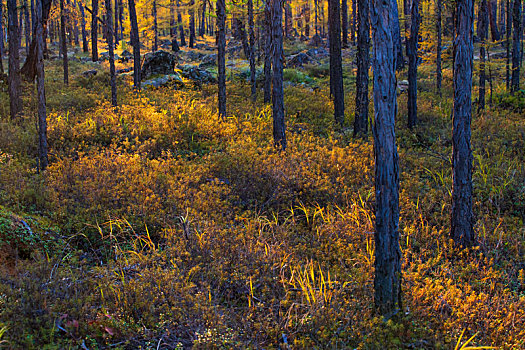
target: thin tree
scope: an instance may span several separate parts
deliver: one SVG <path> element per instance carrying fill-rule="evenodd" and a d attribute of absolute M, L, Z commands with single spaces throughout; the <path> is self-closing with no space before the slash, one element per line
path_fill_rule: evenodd
<path fill-rule="evenodd" d="M 86 26 L 85 12 L 84 7 L 81 1 L 80 2 L 79 0 L 78 5 L 80 11 L 81 19 L 81 26 L 82 40 L 82 44 L 83 52 L 86 53 L 89 51 L 87 35 Z"/>
<path fill-rule="evenodd" d="M 283 0 L 270 0 L 271 8 L 272 41 L 273 73 L 272 101 L 273 105 L 272 113 L 273 117 L 273 131 L 274 145 L 278 148 L 284 151 L 287 145 L 285 131 L 284 99 L 283 82 L 283 30 L 282 26 L 283 8 Z"/>
<path fill-rule="evenodd" d="M 217 39 L 218 53 L 217 57 L 218 75 L 218 103 L 219 117 L 222 119 L 226 118 L 226 81 L 225 58 L 226 36 L 225 38 L 226 15 L 226 9 L 225 0 L 217 0 L 216 8 L 217 18 Z"/>
<path fill-rule="evenodd" d="M 4 32 L 3 19 L 3 8 L 3 3 L 0 1 L 0 73 L 4 73 L 3 61 L 2 59 L 4 56 L 5 49 L 4 46 Z"/>
<path fill-rule="evenodd" d="M 497 1 L 495 0 L 488 0 L 487 9 L 490 27 L 491 33 L 492 41 L 499 41 L 500 39 L 500 35 L 499 30 L 497 24 Z"/>
<path fill-rule="evenodd" d="M 341 15 L 342 19 L 341 20 L 342 40 L 342 45 L 344 48 L 348 47 L 348 1 L 346 0 L 341 0 Z"/>
<path fill-rule="evenodd" d="M 418 42 L 420 21 L 419 8 L 419 0 L 411 0 L 411 15 L 410 36 L 407 45 L 407 54 L 409 62 L 408 73 L 408 99 L 407 103 L 408 111 L 408 128 L 412 129 L 417 124 L 417 78 Z"/>
<path fill-rule="evenodd" d="M 8 85 L 10 101 L 10 113 L 11 119 L 15 119 L 20 116 L 22 109 L 22 101 L 20 95 L 21 83 L 19 63 L 20 60 L 19 55 L 19 34 L 17 16 L 17 7 L 16 0 L 7 0 L 8 20 L 8 30 L 9 52 L 9 68 Z"/>
<path fill-rule="evenodd" d="M 264 15 L 264 28 L 265 32 L 264 49 L 265 56 L 264 65 L 264 103 L 268 103 L 271 102 L 271 98 L 272 90 L 271 92 L 272 78 L 272 41 L 271 27 L 272 29 L 271 20 L 271 7 L 270 0 L 265 0 Z M 316 28 L 317 31 L 317 25 Z"/>
<path fill-rule="evenodd" d="M 488 17 L 487 0 L 481 0 L 478 13 L 478 21 L 477 34 L 480 41 L 480 61 L 479 70 L 480 68 L 479 77 L 479 89 L 478 108 L 478 112 L 485 109 L 486 74 L 485 69 L 486 44 L 486 40 L 488 35 Z"/>
<path fill-rule="evenodd" d="M 474 244 L 475 240 L 473 226 L 472 197 L 472 166 L 471 133 L 472 103 L 471 99 L 473 56 L 473 23 L 474 11 L 473 0 L 457 0 L 456 5 L 454 52 L 454 93 L 452 145 L 453 149 L 452 161 L 453 173 L 452 209 L 451 220 L 451 237 L 459 246 L 470 246 Z"/>
<path fill-rule="evenodd" d="M 152 51 L 154 52 L 158 50 L 158 24 L 157 5 L 157 1 L 153 0 L 152 7 L 153 23 L 153 27 L 154 39 Z"/>
<path fill-rule="evenodd" d="M 329 20 L 329 40 L 330 62 L 330 78 L 331 92 L 333 93 L 334 109 L 334 116 L 337 123 L 342 126 L 344 123 L 344 93 L 342 69 L 341 42 L 341 25 L 340 0 L 328 0 Z"/>
<path fill-rule="evenodd" d="M 510 48 L 510 39 L 512 28 L 511 11 L 510 4 L 510 0 L 506 0 L 506 7 L 507 11 L 506 20 L 506 38 L 505 42 L 506 54 L 506 88 L 508 92 L 510 89 L 510 57 L 511 53 Z"/>
<path fill-rule="evenodd" d="M 120 5 L 119 0 L 114 0 L 114 10 L 115 8 L 114 15 L 114 31 L 113 29 L 114 35 L 114 45 L 117 49 L 120 38 L 119 35 L 119 17 Z"/>
<path fill-rule="evenodd" d="M 202 12 L 200 24 L 199 29 L 199 35 L 200 37 L 204 37 L 205 32 L 206 14 L 206 10 L 207 0 L 203 0 L 202 5 Z M 252 6 L 253 8 L 253 5 Z"/>
<path fill-rule="evenodd" d="M 393 20 L 391 24 L 392 26 L 392 32 L 394 43 L 394 47 L 396 54 L 396 69 L 398 70 L 404 68 L 404 61 L 401 36 L 400 30 L 399 15 L 397 0 L 391 0 L 392 4 L 391 8 L 393 15 Z"/>
<path fill-rule="evenodd" d="M 358 5 L 357 4 L 359 0 L 352 0 L 352 16 L 351 35 L 351 41 L 352 45 L 356 46 L 356 37 L 355 32 L 356 34 L 356 28 L 358 15 L 359 15 L 357 10 L 356 10 Z"/>
<path fill-rule="evenodd" d="M 375 169 L 376 216 L 375 229 L 375 261 L 374 298 L 376 309 L 380 314 L 388 317 L 401 308 L 401 253 L 399 245 L 399 165 L 395 134 L 395 118 L 397 109 L 396 92 L 396 78 L 395 73 L 397 52 L 395 38 L 392 32 L 394 25 L 396 13 L 392 8 L 394 5 L 392 1 L 372 0 L 370 16 L 373 35 L 373 77 L 374 81 L 373 88 L 375 120 L 373 129 L 374 141 Z"/>
<path fill-rule="evenodd" d="M 98 0 L 92 0 L 92 6 L 91 13 L 92 21 L 91 25 L 92 53 L 92 61 L 97 63 L 98 59 L 98 22 L 97 24 L 98 16 Z"/>
<path fill-rule="evenodd" d="M 25 19 L 24 24 L 25 41 L 25 45 L 26 55 L 30 54 L 29 53 L 30 47 L 30 40 L 31 42 L 30 36 L 31 30 L 30 19 L 29 8 L 27 0 L 25 0 L 23 6 L 24 13 Z"/>
<path fill-rule="evenodd" d="M 360 134 L 366 135 L 368 132 L 368 119 L 369 99 L 368 95 L 369 77 L 370 55 L 369 57 L 370 43 L 369 0 L 358 0 L 357 55 L 356 95 L 356 108 L 354 124 L 354 138 Z"/>
<path fill-rule="evenodd" d="M 251 93 L 251 97 L 253 102 L 255 102 L 257 98 L 256 79 L 255 51 L 255 40 L 254 21 L 254 17 L 253 0 L 247 0 L 248 14 L 249 39 L 249 52 L 250 54 L 249 59 L 250 71 Z"/>
<path fill-rule="evenodd" d="M 181 12 L 180 9 L 180 0 L 176 0 L 177 12 L 177 19 L 179 27 L 180 37 L 180 46 L 186 46 L 186 42 L 185 37 L 183 25 Z"/>
<path fill-rule="evenodd" d="M 41 170 L 45 170 L 48 164 L 47 124 L 45 87 L 44 60 L 44 21 L 43 0 L 35 0 L 35 12 L 36 22 L 34 40 L 35 38 L 36 66 L 36 72 L 38 104 L 38 122 L 39 150 L 39 166 Z"/>
<path fill-rule="evenodd" d="M 442 77 L 441 59 L 442 49 L 442 0 L 436 0 L 436 33 L 437 37 L 436 50 L 436 87 L 439 94 L 441 97 Z"/>
<path fill-rule="evenodd" d="M 513 14 L 512 18 L 513 26 L 513 37 L 512 60 L 512 65 L 511 88 L 511 92 L 514 93 L 519 90 L 520 80 L 520 62 L 521 56 L 520 52 L 521 32 L 521 0 L 514 0 L 513 5 Z"/>
<path fill-rule="evenodd" d="M 63 80 L 65 85 L 67 86 L 69 81 L 68 66 L 68 57 L 66 35 L 66 16 L 64 6 L 64 0 L 60 0 L 60 40 L 62 56 L 63 64 Z"/>
<path fill-rule="evenodd" d="M 117 96 L 116 79 L 116 75 L 114 55 L 114 46 L 113 41 L 114 37 L 113 30 L 113 24 L 111 0 L 105 0 L 107 25 L 106 24 L 107 31 L 106 35 L 108 47 L 109 54 L 110 76 L 111 100 L 112 106 L 117 107 Z"/>
<path fill-rule="evenodd" d="M 195 2 L 194 0 L 190 0 L 189 15 L 190 15 L 189 24 L 190 37 L 189 40 L 189 48 L 193 48 L 195 43 L 196 38 L 195 27 L 195 12 L 194 8 Z"/>
<path fill-rule="evenodd" d="M 130 35 L 133 48 L 134 64 L 134 86 L 138 91 L 141 87 L 141 64 L 140 45 L 140 41 L 138 27 L 137 17 L 135 5 L 135 0 L 128 0 L 130 18 L 131 30 Z"/>

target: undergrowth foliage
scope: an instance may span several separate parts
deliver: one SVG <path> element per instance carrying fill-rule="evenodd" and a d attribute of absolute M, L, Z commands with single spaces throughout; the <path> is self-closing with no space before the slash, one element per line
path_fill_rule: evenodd
<path fill-rule="evenodd" d="M 424 348 L 447 349 L 476 343 L 511 349 L 525 347 L 525 227 L 525 157 L 523 144 L 524 120 L 519 114 L 494 108 L 473 120 L 476 231 L 481 246 L 460 252 L 448 238 L 451 186 L 450 100 L 439 101 L 430 93 L 420 101 L 421 118 L 420 131 L 399 130 L 401 170 L 401 245 L 403 256 L 404 312 L 387 322 L 373 315 L 374 219 L 373 146 L 370 140 L 352 140 L 347 132 L 333 130 L 327 91 L 304 85 L 290 86 L 286 93 L 289 148 L 279 153 L 271 144 L 271 108 L 247 102 L 249 89 L 241 83 L 228 87 L 230 116 L 222 122 L 212 108 L 216 103 L 216 87 L 203 85 L 202 90 L 157 89 L 138 94 L 129 90 L 127 81 L 121 81 L 122 105 L 114 109 L 106 102 L 90 98 L 108 92 L 100 78 L 77 77 L 70 92 L 60 90 L 60 98 L 51 98 L 49 119 L 50 165 L 44 174 L 35 173 L 32 115 L 16 125 L 0 119 L 0 205 L 0 258 L 11 263 L 10 269 L 0 274 L 0 346 L 19 348 L 139 348 L 189 348 L 349 348 L 372 349 Z M 58 83 L 50 82 L 51 96 L 59 89 Z M 402 94 L 399 101 L 401 119 L 405 114 Z"/>

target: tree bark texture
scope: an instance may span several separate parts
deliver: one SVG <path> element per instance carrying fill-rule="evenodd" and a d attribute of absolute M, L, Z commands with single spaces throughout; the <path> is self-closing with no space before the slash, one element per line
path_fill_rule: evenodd
<path fill-rule="evenodd" d="M 341 16 L 342 40 L 342 44 L 345 49 L 348 45 L 348 1 L 346 0 L 341 0 Z"/>
<path fill-rule="evenodd" d="M 274 143 L 276 147 L 284 151 L 287 145 L 285 131 L 284 99 L 283 82 L 283 30 L 282 26 L 283 8 L 283 0 L 270 0 L 271 8 L 272 41 L 273 73 L 272 83 L 273 83 L 272 91 L 273 113 L 273 133 Z"/>
<path fill-rule="evenodd" d="M 117 96 L 116 79 L 116 75 L 114 55 L 114 45 L 113 40 L 114 40 L 112 11 L 111 0 L 105 0 L 107 19 L 107 31 L 106 35 L 109 55 L 110 75 L 111 100 L 112 106 L 117 107 Z"/>
<path fill-rule="evenodd" d="M 265 15 L 264 24 L 265 33 L 264 44 L 265 59 L 264 62 L 264 103 L 270 103 L 272 91 L 271 92 L 272 78 L 272 41 L 271 26 L 272 28 L 271 19 L 271 15 L 270 0 L 265 0 L 264 17 Z"/>
<path fill-rule="evenodd" d="M 513 93 L 519 90 L 520 78 L 520 62 L 521 56 L 520 52 L 521 48 L 520 44 L 521 38 L 521 0 L 513 0 L 513 10 L 512 14 L 513 30 L 512 66 L 511 85 L 511 92 Z"/>
<path fill-rule="evenodd" d="M 226 37 L 225 33 L 226 21 L 226 9 L 225 0 L 217 0 L 216 10 L 217 16 L 217 39 L 218 53 L 217 57 L 218 61 L 217 63 L 218 69 L 218 103 L 219 117 L 223 119 L 226 118 L 226 78 L 225 59 Z"/>
<path fill-rule="evenodd" d="M 485 110 L 485 95 L 486 87 L 485 89 L 486 81 L 485 65 L 486 49 L 486 41 L 488 34 L 488 17 L 487 0 L 481 0 L 479 8 L 478 17 L 478 27 L 477 34 L 480 41 L 480 59 L 479 70 L 480 68 L 479 77 L 479 90 L 478 107 L 478 111 Z"/>
<path fill-rule="evenodd" d="M 136 10 L 135 4 L 135 0 L 128 0 L 129 9 L 130 17 L 131 31 L 130 35 L 133 48 L 134 64 L 134 87 L 140 91 L 141 85 L 141 63 L 140 46 L 140 42 L 138 26 Z"/>
<path fill-rule="evenodd" d="M 36 20 L 34 40 L 35 44 L 36 68 L 38 107 L 38 124 L 39 146 L 39 167 L 41 170 L 45 170 L 48 164 L 47 122 L 46 101 L 45 91 L 44 56 L 44 25 L 45 21 L 43 16 L 44 10 L 43 0 L 35 0 L 35 14 Z"/>
<path fill-rule="evenodd" d="M 8 86 L 10 101 L 10 115 L 12 120 L 18 118 L 22 112 L 22 101 L 20 95 L 21 86 L 19 49 L 19 35 L 17 15 L 17 7 L 16 0 L 7 0 L 8 20 L 8 32 L 9 52 L 8 63 L 9 69 Z"/>
<path fill-rule="evenodd" d="M 369 99 L 368 94 L 369 76 L 370 56 L 369 58 L 370 44 L 370 33 L 369 10 L 369 0 L 358 0 L 358 21 L 357 44 L 357 65 L 356 88 L 356 108 L 354 124 L 354 137 L 360 134 L 366 135 L 368 132 L 368 119 Z"/>
<path fill-rule="evenodd" d="M 341 40 L 341 21 L 340 0 L 328 0 L 329 18 L 329 35 L 330 67 L 330 83 L 332 88 L 334 108 L 334 113 L 335 121 L 340 125 L 344 125 L 344 93 L 342 69 Z"/>
<path fill-rule="evenodd" d="M 92 19 L 91 26 L 91 37 L 92 43 L 91 41 L 92 47 L 92 61 L 97 63 L 98 59 L 98 25 L 97 21 L 98 13 L 98 0 L 92 0 L 91 19 Z"/>
<path fill-rule="evenodd" d="M 247 0 L 248 12 L 249 41 L 250 51 L 250 55 L 249 59 L 250 69 L 251 94 L 252 101 L 255 102 L 257 97 L 256 80 L 256 76 L 255 53 L 255 40 L 254 21 L 254 17 L 253 0 Z"/>
<path fill-rule="evenodd" d="M 411 0 L 410 19 L 411 19 L 410 32 L 410 36 L 407 45 L 407 54 L 409 63 L 408 72 L 408 99 L 407 103 L 408 111 L 408 128 L 411 129 L 416 125 L 417 121 L 417 78 L 418 42 L 420 22 L 419 7 L 419 0 Z"/>

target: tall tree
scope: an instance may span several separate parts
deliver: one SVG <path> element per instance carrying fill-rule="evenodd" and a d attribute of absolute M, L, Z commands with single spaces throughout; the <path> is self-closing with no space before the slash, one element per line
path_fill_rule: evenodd
<path fill-rule="evenodd" d="M 392 32 L 396 18 L 396 12 L 391 9 L 394 5 L 392 1 L 372 0 L 370 14 L 373 36 L 373 77 L 374 81 L 373 88 L 375 120 L 373 129 L 374 141 L 375 169 L 376 216 L 375 231 L 375 276 L 374 283 L 376 308 L 381 315 L 390 316 L 401 308 L 401 253 L 399 245 L 399 165 L 395 134 L 395 118 L 397 109 L 396 92 L 396 77 L 395 73 L 397 53 L 396 49 L 395 36 Z"/>
<path fill-rule="evenodd" d="M 135 4 L 135 0 L 128 0 L 130 18 L 131 30 L 130 35 L 133 48 L 134 64 L 134 87 L 140 91 L 141 85 L 141 65 L 140 44 L 140 40 L 138 26 L 136 10 Z"/>
<path fill-rule="evenodd" d="M 264 66 L 264 103 L 269 103 L 271 100 L 271 89 L 272 73 L 271 75 L 272 67 L 272 37 L 271 30 L 272 26 L 271 21 L 271 7 L 270 0 L 264 0 L 264 28 L 265 32 L 264 51 L 265 55 Z"/>
<path fill-rule="evenodd" d="M 31 30 L 30 19 L 29 8 L 27 0 L 25 0 L 23 6 L 24 14 L 25 18 L 24 25 L 25 41 L 25 45 L 26 55 L 30 54 L 29 53 L 30 47 L 30 40 L 31 42 L 30 36 Z"/>
<path fill-rule="evenodd" d="M 112 8 L 111 4 L 112 0 L 105 0 L 106 10 L 106 15 L 107 22 L 106 27 L 107 31 L 106 35 L 109 55 L 110 75 L 111 99 L 112 106 L 117 107 L 117 97 L 116 78 L 116 74 L 114 56 L 114 45 L 113 41 L 114 37 L 113 30 L 113 25 Z"/>
<path fill-rule="evenodd" d="M 3 16 L 3 4 L 0 0 L 0 72 L 4 74 L 3 60 L 1 59 L 2 57 L 3 59 L 5 50 L 4 45 L 4 35 Z"/>
<path fill-rule="evenodd" d="M 366 135 L 368 131 L 368 119 L 369 99 L 368 95 L 369 75 L 370 58 L 369 54 L 370 46 L 370 33 L 369 10 L 369 0 L 358 0 L 358 21 L 357 44 L 357 65 L 356 88 L 356 108 L 354 124 L 354 137 L 360 134 Z"/>
<path fill-rule="evenodd" d="M 8 20 L 8 30 L 9 52 L 9 68 L 8 85 L 10 101 L 10 113 L 11 119 L 15 119 L 20 116 L 22 109 L 22 101 L 20 95 L 21 83 L 19 61 L 19 35 L 17 15 L 17 7 L 16 0 L 7 0 Z"/>
<path fill-rule="evenodd" d="M 497 24 L 497 0 L 488 0 L 488 7 L 486 11 L 488 12 L 488 17 L 490 21 L 490 25 L 492 41 L 499 41 L 500 39 L 500 35 L 499 30 Z"/>
<path fill-rule="evenodd" d="M 451 220 L 451 237 L 459 246 L 471 246 L 475 241 L 473 226 L 472 197 L 472 166 L 471 133 L 472 103 L 471 99 L 473 55 L 473 25 L 474 9 L 473 0 L 457 0 L 456 5 L 455 36 L 454 45 L 454 95 L 453 118 L 453 132 L 452 139 L 453 153 L 452 157 L 453 175 L 452 209 Z"/>
<path fill-rule="evenodd" d="M 510 0 L 506 0 L 506 7 L 507 11 L 506 20 L 506 38 L 505 42 L 506 54 L 506 88 L 508 92 L 510 89 L 510 57 L 511 53 L 510 48 L 510 39 L 512 28 L 511 11 L 512 13 L 510 6 Z"/>
<path fill-rule="evenodd" d="M 97 24 L 98 16 L 98 0 L 92 0 L 92 7 L 91 11 L 92 21 L 91 25 L 92 53 L 92 61 L 97 63 L 98 59 L 98 22 Z"/>
<path fill-rule="evenodd" d="M 177 19 L 179 27 L 180 37 L 180 45 L 184 47 L 185 45 L 186 47 L 186 43 L 183 25 L 181 12 L 180 9 L 180 0 L 176 0 L 177 12 Z"/>
<path fill-rule="evenodd" d="M 226 16 L 226 9 L 225 0 L 217 0 L 216 8 L 217 18 L 217 39 L 218 53 L 217 57 L 218 61 L 217 63 L 218 67 L 218 101 L 219 117 L 222 119 L 226 118 L 226 81 L 225 58 L 226 36 L 225 38 Z"/>
<path fill-rule="evenodd" d="M 342 20 L 341 18 L 342 34 L 342 44 L 345 49 L 348 45 L 348 4 L 347 0 L 341 0 L 341 12 Z"/>
<path fill-rule="evenodd" d="M 351 39 L 352 45 L 356 46 L 356 34 L 355 36 L 356 31 L 357 19 L 359 14 L 358 13 L 357 6 L 358 0 L 352 0 L 352 16 L 351 35 Z"/>
<path fill-rule="evenodd" d="M 412 129 L 417 124 L 417 75 L 418 53 L 418 42 L 420 21 L 419 8 L 419 0 L 411 0 L 410 16 L 411 20 L 409 40 L 407 44 L 407 54 L 409 63 L 408 74 L 408 99 L 407 103 L 408 111 L 408 128 Z"/>
<path fill-rule="evenodd" d="M 329 20 L 329 40 L 330 62 L 330 76 L 331 92 L 333 93 L 334 109 L 334 113 L 335 121 L 340 125 L 344 125 L 344 93 L 342 69 L 341 40 L 341 23 L 340 0 L 328 0 Z"/>
<path fill-rule="evenodd" d="M 195 12 L 194 8 L 195 2 L 194 0 L 190 0 L 189 15 L 190 15 L 189 24 L 190 37 L 189 40 L 189 48 L 193 48 L 195 43 L 196 38 L 195 27 Z"/>
<path fill-rule="evenodd" d="M 255 102 L 257 97 L 256 80 L 256 76 L 255 53 L 255 40 L 254 21 L 254 17 L 253 0 L 247 0 L 248 14 L 249 39 L 249 46 L 250 54 L 249 59 L 250 71 L 251 93 L 251 97 L 253 102 Z"/>
<path fill-rule="evenodd" d="M 273 67 L 273 77 L 272 81 L 273 85 L 272 89 L 273 117 L 273 136 L 275 146 L 282 150 L 285 150 L 287 145 L 285 131 L 284 99 L 283 82 L 283 30 L 282 26 L 283 8 L 283 0 L 270 0 L 271 8 L 272 39 Z"/>
<path fill-rule="evenodd" d="M 37 84 L 38 108 L 38 124 L 39 146 L 39 166 L 41 170 L 45 170 L 48 164 L 47 122 L 45 89 L 44 58 L 44 25 L 45 21 L 44 14 L 45 14 L 43 0 L 35 0 L 35 16 L 36 20 L 34 40 L 35 44 L 36 60 L 35 60 Z"/>
<path fill-rule="evenodd" d="M 157 1 L 153 0 L 152 6 L 153 24 L 153 28 L 154 38 L 152 51 L 154 52 L 158 50 L 158 24 L 157 5 Z"/>
<path fill-rule="evenodd" d="M 391 0 L 392 3 L 391 8 L 393 15 L 393 20 L 391 24 L 392 26 L 392 32 L 394 43 L 394 47 L 396 54 L 396 69 L 402 69 L 404 66 L 404 61 L 401 36 L 400 30 L 399 15 L 397 0 Z"/>
<path fill-rule="evenodd" d="M 519 90 L 520 80 L 520 64 L 521 56 L 520 51 L 521 34 L 521 20 L 522 22 L 521 13 L 521 0 L 514 0 L 513 5 L 512 19 L 513 25 L 513 37 L 512 60 L 511 92 L 513 93 Z"/>
<path fill-rule="evenodd" d="M 86 25 L 85 12 L 84 7 L 81 1 L 79 1 L 78 3 L 79 11 L 80 9 L 81 21 L 82 45 L 83 51 L 85 53 L 89 52 Z"/>
<path fill-rule="evenodd" d="M 201 20 L 199 28 L 199 36 L 203 37 L 205 33 L 206 14 L 206 8 L 207 0 L 203 0 L 202 5 L 202 13 Z M 252 6 L 253 8 L 253 5 Z"/>
<path fill-rule="evenodd" d="M 65 85 L 67 86 L 69 81 L 68 66 L 68 58 L 66 34 L 66 15 L 64 5 L 64 0 L 60 0 L 60 39 L 61 49 L 63 64 L 63 80 Z"/>
<path fill-rule="evenodd" d="M 436 50 L 436 87 L 439 94 L 441 97 L 442 75 L 441 61 L 442 45 L 442 0 L 436 0 L 436 33 L 437 37 Z"/>
<path fill-rule="evenodd" d="M 478 21 L 477 34 L 480 41 L 480 63 L 479 67 L 480 71 L 479 76 L 479 90 L 478 107 L 478 111 L 485 110 L 485 86 L 486 80 L 485 67 L 486 45 L 486 41 L 488 34 L 488 17 L 487 0 L 481 0 L 479 8 L 478 17 Z"/>

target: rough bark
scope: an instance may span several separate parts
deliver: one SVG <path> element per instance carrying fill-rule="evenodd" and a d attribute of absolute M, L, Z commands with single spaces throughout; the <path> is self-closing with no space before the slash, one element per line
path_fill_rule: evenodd
<path fill-rule="evenodd" d="M 250 70 L 251 94 L 252 101 L 255 102 L 257 97 L 256 80 L 255 52 L 255 36 L 254 25 L 253 0 L 247 0 L 248 14 L 249 39 L 249 43 L 250 49 L 249 47 L 250 54 L 249 58 Z"/>
<path fill-rule="evenodd" d="M 117 107 L 117 96 L 116 79 L 116 75 L 114 55 L 114 43 L 113 22 L 111 0 L 105 0 L 107 19 L 106 31 L 107 30 L 106 36 L 107 40 L 109 57 L 110 75 L 111 99 L 112 106 Z"/>
<path fill-rule="evenodd" d="M 500 39 L 500 35 L 497 24 L 497 4 L 496 0 L 489 0 L 488 3 L 488 17 L 490 22 L 490 26 L 491 34 L 492 41 L 499 41 Z"/>
<path fill-rule="evenodd" d="M 67 50 L 66 29 L 66 17 L 64 5 L 64 0 L 60 0 L 60 40 L 62 57 L 63 65 L 63 80 L 65 85 L 67 86 L 69 81 L 68 66 L 68 54 Z"/>
<path fill-rule="evenodd" d="M 265 32 L 265 45 L 264 50 L 265 54 L 264 69 L 264 78 L 265 76 L 264 85 L 264 103 L 268 103 L 271 102 L 271 86 L 272 76 L 271 72 L 272 68 L 272 48 L 271 21 L 271 15 L 270 0 L 265 0 L 264 16 L 265 16 L 264 26 Z"/>
<path fill-rule="evenodd" d="M 154 52 L 158 50 L 158 24 L 157 5 L 157 1 L 153 0 L 152 5 L 153 25 L 153 31 L 154 35 L 153 46 L 152 51 Z"/>
<path fill-rule="evenodd" d="M 372 0 L 370 17 L 373 30 L 373 46 L 374 50 L 373 61 L 374 82 L 373 87 L 375 122 L 373 127 L 374 143 L 375 167 L 376 218 L 375 227 L 375 259 L 374 300 L 377 311 L 382 315 L 389 317 L 401 308 L 401 253 L 399 245 L 399 165 L 395 134 L 395 118 L 397 109 L 396 92 L 396 78 L 395 73 L 396 63 L 395 38 L 392 32 L 396 19 L 396 13 L 392 9 L 393 1 Z"/>
<path fill-rule="evenodd" d="M 186 47 L 186 43 L 183 25 L 181 12 L 180 9 L 180 0 L 176 0 L 177 12 L 177 19 L 179 27 L 180 39 L 180 45 L 184 47 L 185 45 Z"/>
<path fill-rule="evenodd" d="M 141 63 L 140 46 L 140 42 L 135 4 L 135 0 L 128 0 L 130 18 L 131 30 L 130 35 L 133 48 L 134 64 L 134 87 L 140 91 L 141 85 Z"/>
<path fill-rule="evenodd" d="M 217 63 L 218 69 L 218 103 L 219 117 L 223 119 L 226 118 L 226 79 L 225 58 L 226 36 L 225 38 L 226 16 L 226 9 L 225 0 L 217 0 L 216 8 L 217 18 L 217 39 L 218 53 L 217 57 L 218 61 Z"/>
<path fill-rule="evenodd" d="M 341 0 L 341 17 L 342 17 L 341 21 L 342 39 L 342 44 L 344 48 L 348 47 L 348 4 L 347 0 Z"/>
<path fill-rule="evenodd" d="M 472 246 L 475 241 L 473 226 L 472 197 L 472 164 L 471 135 L 472 104 L 471 100 L 473 55 L 473 23 L 474 11 L 473 0 L 458 0 L 456 4 L 456 11 L 454 51 L 454 95 L 453 118 L 453 133 L 452 137 L 453 149 L 452 161 L 453 171 L 453 182 L 451 228 L 451 237 L 459 246 Z"/>
<path fill-rule="evenodd" d="M 369 2 L 368 0 L 358 0 L 358 21 L 357 44 L 357 65 L 356 88 L 356 108 L 354 124 L 354 138 L 360 134 L 366 135 L 368 132 L 368 121 L 369 99 L 368 94 L 369 76 L 370 56 L 369 58 L 370 42 Z"/>
<path fill-rule="evenodd" d="M 437 37 L 436 52 L 436 87 L 439 94 L 441 97 L 442 77 L 441 59 L 442 49 L 442 0 L 436 0 L 436 33 Z"/>
<path fill-rule="evenodd" d="M 341 21 L 340 0 L 328 0 L 329 20 L 329 40 L 330 62 L 330 83 L 332 88 L 334 107 L 334 116 L 337 123 L 342 126 L 344 123 L 344 94 L 342 70 L 341 41 Z"/>
<path fill-rule="evenodd" d="M 43 5 L 41 0 L 36 0 L 35 9 L 36 24 L 35 26 L 35 34 L 33 38 L 35 43 L 36 67 L 37 88 L 38 104 L 38 124 L 39 146 L 39 167 L 41 170 L 45 170 L 48 164 L 47 124 L 45 87 L 44 60 L 44 23 L 45 23 L 43 15 L 44 14 Z"/>
<path fill-rule="evenodd" d="M 398 70 L 404 68 L 404 61 L 401 36 L 400 30 L 399 15 L 398 9 L 397 0 L 391 0 L 392 4 L 391 5 L 392 15 L 393 13 L 392 29 L 391 27 L 393 38 L 394 43 L 394 47 L 396 54 L 396 69 Z"/>
<path fill-rule="evenodd" d="M 22 101 L 20 95 L 21 85 L 20 70 L 19 66 L 20 62 L 19 53 L 19 35 L 17 15 L 17 7 L 16 0 L 7 0 L 8 20 L 8 31 L 9 53 L 9 67 L 8 86 L 10 101 L 10 115 L 12 120 L 13 120 L 19 117 L 22 111 Z"/>
<path fill-rule="evenodd" d="M 283 82 L 283 37 L 282 18 L 283 0 L 270 0 L 271 6 L 272 41 L 273 73 L 272 83 L 273 83 L 272 91 L 273 113 L 273 131 L 274 145 L 278 148 L 284 151 L 287 145 L 285 131 L 284 99 Z"/>
<path fill-rule="evenodd" d="M 195 13 L 194 6 L 195 2 L 196 1 L 192 0 L 190 1 L 189 14 L 190 17 L 189 22 L 189 29 L 190 33 L 189 44 L 189 48 L 193 48 L 195 43 L 196 38 L 195 27 Z"/>
<path fill-rule="evenodd" d="M 519 90 L 520 78 L 520 62 L 521 56 L 520 52 L 521 48 L 520 44 L 521 38 L 521 0 L 514 0 L 513 5 L 512 18 L 513 28 L 512 63 L 511 86 L 511 92 L 513 93 Z"/>
<path fill-rule="evenodd" d="M 97 63 L 98 59 L 98 25 L 97 21 L 98 11 L 98 0 L 92 0 L 91 19 L 92 19 L 91 26 L 91 36 L 92 52 L 91 50 L 92 56 L 92 61 Z"/>
<path fill-rule="evenodd" d="M 417 72 L 418 50 L 418 42 L 420 22 L 419 7 L 419 0 L 412 0 L 411 3 L 410 15 L 411 19 L 410 32 L 410 36 L 407 45 L 407 54 L 409 63 L 408 72 L 408 99 L 407 103 L 408 111 L 408 128 L 411 129 L 416 125 L 417 121 Z"/>
<path fill-rule="evenodd" d="M 478 17 L 478 29 L 477 34 L 480 41 L 480 61 L 479 70 L 480 68 L 479 77 L 479 89 L 478 108 L 478 112 L 485 109 L 486 74 L 485 71 L 486 41 L 488 34 L 488 17 L 487 0 L 481 0 L 479 8 Z"/>

